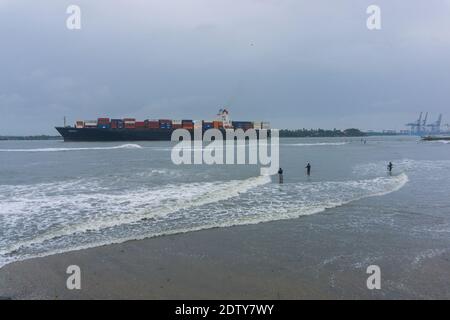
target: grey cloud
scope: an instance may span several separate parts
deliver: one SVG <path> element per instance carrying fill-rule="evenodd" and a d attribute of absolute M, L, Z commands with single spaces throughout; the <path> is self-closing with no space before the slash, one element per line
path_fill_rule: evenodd
<path fill-rule="evenodd" d="M 373 1 L 349 1 L 247 0 L 239 1 L 213 0 L 131 1 L 81 0 L 75 2 L 82 8 L 82 31 L 70 31 L 65 28 L 66 7 L 74 1 L 0 1 L 0 38 L 2 42 L 0 72 L 0 134 L 56 133 L 51 127 L 60 123 L 64 114 L 71 120 L 82 118 L 134 116 L 139 117 L 212 118 L 220 106 L 229 105 L 234 119 L 267 119 L 276 127 L 332 127 L 343 128 L 354 126 L 364 129 L 400 128 L 422 110 L 436 114 L 448 110 L 450 76 L 450 1 L 423 2 L 419 1 L 397 2 L 382 0 L 376 3 L 382 7 L 382 31 L 366 30 L 366 9 Z"/>

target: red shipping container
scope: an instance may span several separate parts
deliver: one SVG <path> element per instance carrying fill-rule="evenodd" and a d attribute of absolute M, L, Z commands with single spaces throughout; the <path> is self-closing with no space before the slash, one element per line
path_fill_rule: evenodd
<path fill-rule="evenodd" d="M 136 119 L 134 118 L 124 118 L 123 121 L 136 121 Z"/>
<path fill-rule="evenodd" d="M 182 124 L 173 124 L 172 127 L 174 129 L 178 129 L 183 128 Z"/>
<path fill-rule="evenodd" d="M 144 121 L 136 121 L 135 123 L 135 127 L 138 128 L 145 128 L 146 126 Z"/>
<path fill-rule="evenodd" d="M 147 124 L 147 128 L 153 128 L 151 129 L 159 128 L 159 122 L 157 121 L 148 121 Z"/>

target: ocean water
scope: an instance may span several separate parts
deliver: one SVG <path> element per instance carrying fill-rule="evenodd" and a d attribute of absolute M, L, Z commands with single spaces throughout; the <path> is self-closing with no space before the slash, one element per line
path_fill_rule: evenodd
<path fill-rule="evenodd" d="M 335 228 L 343 228 L 342 215 L 333 216 L 333 210 L 344 208 L 351 219 L 352 227 L 362 231 L 369 226 L 368 221 L 386 222 L 384 228 L 418 239 L 436 239 L 439 244 L 413 256 L 419 261 L 443 253 L 450 247 L 450 145 L 445 142 L 421 142 L 415 137 L 371 137 L 365 145 L 357 138 L 318 138 L 314 139 L 280 138 L 281 165 L 284 170 L 284 184 L 278 184 L 276 177 L 260 176 L 258 165 L 174 165 L 170 160 L 171 142 L 103 143 L 67 143 L 60 141 L 0 141 L 0 266 L 20 260 L 130 240 L 205 229 L 292 219 L 303 219 L 307 216 L 329 214 Z M 364 203 L 369 198 L 365 213 L 356 212 L 352 205 Z M 304 167 L 308 161 L 312 164 L 312 177 L 306 177 Z M 393 175 L 386 174 L 387 161 L 394 162 Z M 324 240 L 332 231 L 328 228 L 322 230 Z"/>

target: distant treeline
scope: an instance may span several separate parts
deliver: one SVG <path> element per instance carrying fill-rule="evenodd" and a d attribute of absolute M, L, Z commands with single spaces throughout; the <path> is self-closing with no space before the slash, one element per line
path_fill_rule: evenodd
<path fill-rule="evenodd" d="M 61 136 L 57 136 L 41 135 L 37 135 L 35 136 L 0 136 L 0 140 L 4 140 L 2 141 L 9 140 L 61 140 L 62 138 Z"/>
<path fill-rule="evenodd" d="M 279 131 L 279 136 L 282 137 L 357 137 L 366 136 L 366 133 L 354 128 L 342 130 L 333 129 L 335 130 L 313 129 L 301 129 L 293 130 L 283 129 Z"/>

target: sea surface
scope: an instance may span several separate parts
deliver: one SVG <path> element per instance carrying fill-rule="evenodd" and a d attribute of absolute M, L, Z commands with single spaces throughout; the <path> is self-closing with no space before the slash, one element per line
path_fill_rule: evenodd
<path fill-rule="evenodd" d="M 256 165 L 175 165 L 171 160 L 172 142 L 88 143 L 68 143 L 60 141 L 0 141 L 0 267 L 15 261 L 130 240 L 205 229 L 292 219 L 302 219 L 327 214 L 335 229 L 349 227 L 368 233 L 375 222 L 381 232 L 380 245 L 383 249 L 383 230 L 391 234 L 394 229 L 398 237 L 412 239 L 411 243 L 427 243 L 426 247 L 408 253 L 411 267 L 425 259 L 447 253 L 450 247 L 450 144 L 443 141 L 421 142 L 415 137 L 369 137 L 365 145 L 360 138 L 280 138 L 281 167 L 284 171 L 284 184 L 280 185 L 276 176 L 260 176 L 260 167 Z M 322 241 L 332 240 L 333 228 L 328 223 L 326 228 L 316 227 Z M 385 243 L 386 250 L 377 250 L 376 255 L 392 254 L 392 243 Z M 304 167 L 308 161 L 312 166 L 312 176 L 306 177 Z M 342 214 L 332 215 L 336 209 L 344 210 L 346 216 L 351 218 L 344 221 Z M 394 163 L 392 176 L 387 173 L 386 166 L 389 161 Z M 374 249 L 367 244 L 367 258 Z M 320 262 L 327 264 L 333 260 Z"/>

